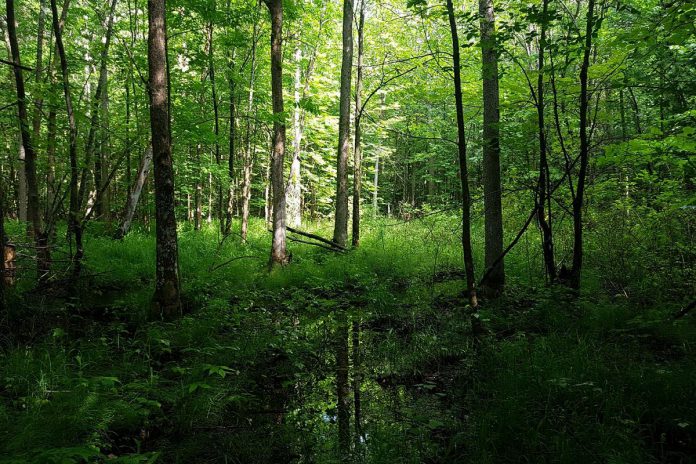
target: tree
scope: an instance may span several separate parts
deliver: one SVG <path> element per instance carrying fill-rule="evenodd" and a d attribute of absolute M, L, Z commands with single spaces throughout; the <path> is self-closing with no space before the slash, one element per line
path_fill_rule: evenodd
<path fill-rule="evenodd" d="M 460 173 L 462 205 L 462 244 L 469 304 L 474 312 L 478 306 L 478 302 L 475 284 L 474 266 L 471 239 L 471 221 L 470 216 L 471 200 L 468 177 L 467 156 L 467 143 L 465 131 L 464 116 L 462 98 L 461 71 L 459 38 L 452 0 L 446 0 L 446 5 L 452 42 L 454 91 L 456 112 L 458 141 L 457 143 Z"/>
<path fill-rule="evenodd" d="M 181 313 L 180 288 L 178 264 L 178 249 L 175 210 L 175 199 L 169 106 L 169 80 L 167 63 L 166 0 L 148 0 L 148 59 L 150 102 L 150 119 L 154 168 L 156 232 L 156 278 L 153 311 L 155 315 L 167 319 L 173 318 Z"/>
<path fill-rule="evenodd" d="M 551 187 L 550 172 L 547 153 L 548 149 L 547 143 L 544 107 L 544 77 L 545 67 L 544 60 L 546 51 L 547 39 L 546 34 L 549 20 L 548 15 L 548 0 L 542 0 L 542 12 L 540 20 L 540 29 L 538 59 L 538 72 L 536 98 L 536 104 L 538 120 L 539 160 L 539 173 L 536 198 L 536 213 L 537 221 L 542 232 L 542 251 L 547 279 L 551 282 L 556 281 L 556 271 L 553 244 L 553 235 L 551 221 Z"/>
<path fill-rule="evenodd" d="M 36 169 L 36 155 L 29 130 L 24 83 L 19 47 L 17 39 L 15 14 L 14 9 L 14 0 L 6 0 L 7 24 L 8 37 L 10 44 L 12 63 L 14 74 L 21 139 L 21 143 L 25 154 L 24 166 L 28 195 L 27 212 L 31 225 L 37 256 L 37 269 L 39 281 L 45 278 L 50 267 L 50 253 L 47 243 L 47 238 L 42 229 L 39 201 L 39 196 Z"/>
<path fill-rule="evenodd" d="M 504 260 L 498 260 L 503 251 L 503 226 L 501 200 L 500 155 L 499 128 L 499 94 L 498 71 L 498 57 L 493 0 L 479 0 L 480 31 L 481 39 L 483 96 L 483 179 L 485 227 L 485 264 L 487 268 L 492 268 L 484 284 L 486 289 L 492 294 L 497 294 L 501 292 L 505 281 Z"/>
<path fill-rule="evenodd" d="M 568 280 L 570 286 L 576 289 L 580 288 L 580 283 L 583 260 L 583 220 L 584 196 L 589 157 L 588 114 L 589 99 L 588 82 L 588 71 L 590 64 L 590 57 L 592 49 L 592 39 L 594 32 L 594 12 L 595 0 L 588 0 L 586 20 L 586 27 L 583 52 L 583 58 L 580 70 L 580 101 L 579 130 L 580 145 L 579 150 L 580 165 L 577 182 L 576 193 L 572 203 L 573 221 L 573 249 L 572 266 Z"/>
<path fill-rule="evenodd" d="M 56 47 L 60 62 L 63 89 L 69 125 L 70 186 L 68 230 L 69 239 L 74 236 L 75 242 L 75 251 L 72 257 L 73 277 L 79 277 L 81 261 L 84 252 L 82 241 L 82 226 L 78 217 L 80 206 L 81 195 L 78 189 L 78 176 L 77 143 L 78 137 L 76 121 L 71 95 L 67 61 L 57 9 L 56 0 L 51 0 L 51 6 L 53 22 L 53 29 L 56 43 Z M 82 190 L 86 189 L 86 168 L 83 172 Z"/>
<path fill-rule="evenodd" d="M 282 64 L 282 36 L 283 14 L 282 0 L 264 0 L 271 14 L 271 80 L 273 111 L 274 118 L 270 177 L 272 188 L 273 207 L 272 230 L 271 265 L 284 265 L 288 263 L 289 259 L 286 248 L 286 208 L 284 172 L 284 160 L 286 136 L 286 130 L 283 99 Z"/>
<path fill-rule="evenodd" d="M 250 212 L 250 205 L 252 181 L 253 160 L 252 145 L 252 114 L 254 107 L 254 90 L 256 81 L 257 63 L 257 36 L 259 33 L 259 18 L 256 18 L 254 24 L 251 48 L 251 59 L 248 96 L 247 101 L 247 109 L 245 129 L 245 147 L 243 163 L 242 184 L 242 214 L 241 233 L 242 241 L 246 242 L 248 231 L 248 224 Z"/>
<path fill-rule="evenodd" d="M 347 238 L 348 216 L 348 160 L 350 152 L 350 112 L 351 90 L 351 79 L 353 52 L 352 24 L 353 18 L 353 0 L 344 0 L 343 7 L 343 17 L 342 40 L 343 45 L 342 54 L 340 90 L 339 121 L 336 194 L 335 219 L 333 241 L 340 246 L 345 246 Z"/>
<path fill-rule="evenodd" d="M 355 90 L 355 119 L 354 166 L 353 197 L 352 232 L 352 247 L 359 247 L 360 238 L 361 190 L 362 180 L 362 147 L 361 142 L 362 134 L 361 117 L 363 108 L 362 107 L 361 98 L 363 75 L 364 33 L 365 9 L 365 0 L 360 0 L 360 7 L 358 23 L 358 47 L 357 72 Z"/>

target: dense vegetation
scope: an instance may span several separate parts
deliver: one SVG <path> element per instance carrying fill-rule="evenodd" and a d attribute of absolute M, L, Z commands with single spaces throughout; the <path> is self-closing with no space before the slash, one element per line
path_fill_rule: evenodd
<path fill-rule="evenodd" d="M 5 48 L 0 55 L 0 240 L 0 463 L 160 462 L 164 463 L 505 462 L 696 463 L 696 6 L 688 0 L 464 1 L 442 0 L 108 0 L 5 0 L 0 22 Z"/>

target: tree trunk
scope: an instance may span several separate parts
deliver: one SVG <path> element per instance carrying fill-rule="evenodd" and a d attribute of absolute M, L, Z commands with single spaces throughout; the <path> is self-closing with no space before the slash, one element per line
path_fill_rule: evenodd
<path fill-rule="evenodd" d="M 64 94 L 69 125 L 69 130 L 70 178 L 70 197 L 68 233 L 70 238 L 74 234 L 75 244 L 75 250 L 72 257 L 73 273 L 74 279 L 79 276 L 81 269 L 81 262 L 84 252 L 82 242 L 82 226 L 78 218 L 78 213 L 80 206 L 78 186 L 77 143 L 77 127 L 73 110 L 66 56 L 62 39 L 62 33 L 59 21 L 56 4 L 56 0 L 51 0 L 51 7 L 53 18 L 53 25 L 56 47 L 60 61 Z"/>
<path fill-rule="evenodd" d="M 250 210 L 251 185 L 252 177 L 253 160 L 251 132 L 251 121 L 252 111 L 254 107 L 254 91 L 256 68 L 257 35 L 258 31 L 258 19 L 254 24 L 254 29 L 251 56 L 251 65 L 247 106 L 245 141 L 245 150 L 244 154 L 242 180 L 242 216 L 241 233 L 242 241 L 246 243 L 248 232 L 248 225 Z"/>
<path fill-rule="evenodd" d="M 155 189 L 156 241 L 156 284 L 153 302 L 154 316 L 169 319 L 181 314 L 180 287 L 178 265 L 178 251 L 175 209 L 175 197 L 169 107 L 169 82 L 167 70 L 166 0 L 148 0 L 148 58 L 150 101 L 150 112 Z"/>
<path fill-rule="evenodd" d="M 349 327 L 345 308 L 340 308 L 337 314 L 336 361 L 337 414 L 338 430 L 338 440 L 339 462 L 350 462 L 350 429 L 349 425 L 350 417 L 350 406 L 349 369 Z"/>
<path fill-rule="evenodd" d="M 286 248 L 286 208 L 284 172 L 284 160 L 286 136 L 286 130 L 283 100 L 282 63 L 282 33 L 283 11 L 282 0 L 265 0 L 271 15 L 271 83 L 274 120 L 273 131 L 273 150 L 271 160 L 271 177 L 273 205 L 272 226 L 273 236 L 270 261 L 271 265 L 279 264 L 284 266 L 289 261 Z"/>
<path fill-rule="evenodd" d="M 287 192 L 287 213 L 289 226 L 297 228 L 301 226 L 301 187 L 301 170 L 300 155 L 302 132 L 300 120 L 300 99 L 301 77 L 301 65 L 302 53 L 299 44 L 295 51 L 294 101 L 293 120 L 293 156 L 290 171 Z"/>
<path fill-rule="evenodd" d="M 362 420 L 361 415 L 362 411 L 361 404 L 362 361 L 361 359 L 360 338 L 360 317 L 356 315 L 352 323 L 352 346 L 353 368 L 353 386 L 354 420 L 354 447 L 357 452 L 362 442 Z"/>
<path fill-rule="evenodd" d="M 345 246 L 347 238 L 348 212 L 348 160 L 350 152 L 350 116 L 351 82 L 353 51 L 352 23 L 353 19 L 353 0 L 344 0 L 343 7 L 343 23 L 342 38 L 343 44 L 340 87 L 339 132 L 337 167 L 337 179 L 335 220 L 333 240 L 341 246 Z"/>
<path fill-rule="evenodd" d="M 20 125 L 18 124 L 17 142 L 18 152 L 17 160 L 19 163 L 17 171 L 17 186 L 16 191 L 17 213 L 17 218 L 23 223 L 27 221 L 27 206 L 28 202 L 27 193 L 26 170 L 25 163 L 25 151 L 22 139 Z M 7 50 L 7 55 L 11 58 L 12 54 L 9 35 L 5 35 L 3 30 L 3 37 Z M 15 77 L 14 73 L 15 71 L 14 67 L 10 67 L 10 80 L 14 81 Z M 31 226 L 26 230 L 29 234 L 31 231 Z"/>
<path fill-rule="evenodd" d="M 129 232 L 138 202 L 150 170 L 153 155 L 151 147 L 148 147 L 141 161 L 138 172 L 135 184 L 129 193 L 125 209 L 125 213 L 122 223 L 117 232 L 116 237 L 118 239 L 125 237 Z"/>
<path fill-rule="evenodd" d="M 45 26 L 45 0 L 39 0 L 39 11 L 37 35 L 37 39 L 36 46 L 37 46 L 36 61 L 35 75 L 34 77 L 37 84 L 41 82 L 43 77 L 43 49 Z M 38 140 L 40 136 L 41 116 L 41 111 L 43 100 L 41 95 L 37 94 L 34 99 L 34 110 L 32 119 L 33 133 L 33 140 Z"/>
<path fill-rule="evenodd" d="M 202 197 L 203 195 L 202 188 L 203 190 L 201 176 L 200 172 L 202 168 L 201 163 L 201 148 L 200 144 L 197 144 L 196 149 L 196 162 L 198 170 L 196 177 L 194 200 L 195 215 L 194 220 L 194 230 L 199 231 L 202 225 L 202 219 L 203 215 L 202 210 Z"/>
<path fill-rule="evenodd" d="M 5 211 L 4 207 L 5 199 L 5 186 L 9 183 L 5 183 L 4 179 L 0 178 L 0 316 L 4 317 L 4 313 L 6 309 L 5 300 L 5 281 L 6 277 L 5 272 L 5 232 L 4 225 Z"/>
<path fill-rule="evenodd" d="M 44 279 L 50 267 L 50 252 L 47 245 L 47 239 L 42 230 L 37 179 L 36 174 L 36 157 L 29 130 L 23 74 L 22 75 L 20 52 L 17 40 L 16 25 L 13 0 L 6 0 L 7 28 L 14 71 L 21 139 L 25 154 L 24 166 L 26 175 L 27 195 L 27 215 L 30 222 L 36 248 L 37 258 L 37 273 L 39 280 Z"/>
<path fill-rule="evenodd" d="M 547 156 L 547 146 L 544 110 L 544 55 L 546 51 L 546 34 L 548 22 L 548 0 L 542 0 L 542 14 L 539 43 L 538 61 L 537 102 L 539 149 L 539 175 L 537 188 L 536 213 L 538 223 L 542 233 L 542 251 L 547 279 L 551 282 L 556 281 L 556 272 L 551 221 L 550 188 L 550 174 Z"/>
<path fill-rule="evenodd" d="M 479 0 L 479 7 L 482 59 L 483 103 L 483 178 L 485 229 L 485 268 L 493 267 L 484 285 L 490 295 L 498 295 L 502 291 L 505 279 L 504 266 L 504 260 L 498 260 L 503 250 L 503 226 L 501 200 L 500 158 L 499 131 L 499 94 L 497 46 L 493 0 Z"/>
<path fill-rule="evenodd" d="M 214 113 L 214 131 L 215 139 L 214 150 L 215 160 L 218 167 L 221 165 L 221 157 L 219 139 L 219 114 L 215 76 L 213 37 L 214 27 L 211 20 L 208 29 L 208 40 L 209 44 L 208 53 L 208 63 L 210 79 L 211 83 L 212 101 Z M 219 222 L 220 231 L 224 236 L 226 228 L 223 211 L 223 201 L 222 180 L 216 176 L 217 196 L 217 214 Z"/>
<path fill-rule="evenodd" d="M 471 240 L 470 207 L 471 200 L 468 179 L 466 141 L 461 84 L 460 48 L 457 28 L 452 0 L 446 0 L 452 43 L 455 103 L 457 117 L 458 149 L 461 183 L 462 205 L 462 245 L 469 303 L 474 312 L 478 306 L 475 282 L 474 267 Z"/>
<path fill-rule="evenodd" d="M 234 208 L 235 192 L 235 169 L 234 165 L 236 153 L 236 146 L 235 146 L 237 134 L 236 127 L 237 116 L 236 99 L 236 87 L 233 74 L 234 64 L 234 50 L 230 57 L 228 54 L 228 73 L 229 95 L 229 146 L 228 169 L 228 200 L 223 235 L 228 235 L 231 231 Z"/>
<path fill-rule="evenodd" d="M 352 247 L 358 247 L 360 240 L 360 222 L 362 174 L 362 155 L 361 136 L 362 128 L 361 123 L 362 107 L 361 94 L 362 90 L 363 68 L 364 32 L 365 8 L 365 0 L 360 0 L 360 9 L 357 32 L 358 32 L 358 46 L 357 69 L 355 92 L 355 113 L 354 168 L 353 195 L 352 228 Z"/>
<path fill-rule="evenodd" d="M 580 71 L 580 117 L 579 126 L 580 138 L 580 165 L 575 198 L 573 202 L 573 229 L 574 233 L 572 266 L 568 282 L 573 289 L 579 289 L 583 259 L 583 236 L 582 213 L 584 205 L 584 196 L 589 154 L 589 140 L 587 130 L 587 121 L 589 100 L 588 83 L 588 72 L 592 47 L 592 38 L 594 27 L 594 0 L 588 0 L 586 27 L 584 46 L 583 60 Z"/>
<path fill-rule="evenodd" d="M 380 158 L 379 150 L 376 150 L 374 171 L 373 186 L 373 196 L 372 200 L 373 206 L 373 215 L 375 219 L 378 215 L 379 211 L 378 198 L 379 180 Z"/>

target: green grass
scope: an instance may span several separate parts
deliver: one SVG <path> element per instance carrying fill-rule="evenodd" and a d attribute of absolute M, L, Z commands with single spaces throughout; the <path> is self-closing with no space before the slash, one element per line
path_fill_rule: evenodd
<path fill-rule="evenodd" d="M 692 462 L 696 446 L 696 391 L 693 315 L 673 323 L 668 316 L 688 296 L 690 267 L 675 267 L 666 275 L 637 272 L 638 251 L 647 249 L 654 232 L 645 233 L 637 243 L 633 233 L 614 230 L 609 242 L 606 229 L 590 230 L 585 288 L 577 300 L 561 289 L 544 287 L 538 255 L 538 234 L 529 233 L 505 260 L 509 277 L 506 293 L 497 301 L 483 301 L 481 316 L 490 333 L 477 346 L 471 338 L 461 278 L 436 279 L 441 271 L 462 268 L 457 216 L 435 215 L 405 224 L 386 218 L 365 222 L 361 248 L 341 255 L 291 241 L 292 265 L 267 273 L 269 236 L 262 221 L 253 221 L 247 245 L 234 234 L 222 243 L 214 223 L 197 232 L 184 225 L 179 233 L 185 316 L 171 323 L 147 321 L 154 275 L 154 238 L 146 231 L 134 231 L 122 241 L 113 241 L 99 224 L 86 234 L 85 278 L 78 299 L 65 299 L 31 293 L 31 269 L 26 269 L 9 297 L 12 307 L 4 319 L 0 368 L 0 462 L 76 463 L 81 462 L 337 462 L 334 371 L 336 312 L 344 309 L 361 324 L 363 426 L 367 440 L 355 453 L 355 461 L 377 463 L 406 462 L 600 462 L 623 463 Z M 644 255 L 645 263 L 666 266 L 673 243 L 660 243 L 661 248 Z M 307 224 L 306 229 L 330 237 L 330 223 Z M 630 280 L 618 281 L 625 260 L 631 261 Z M 479 270 L 483 243 L 475 242 Z M 19 226 L 10 224 L 10 235 L 21 236 Z M 616 258 L 616 247 L 625 247 L 627 256 Z M 690 243 L 687 234 L 678 243 Z"/>

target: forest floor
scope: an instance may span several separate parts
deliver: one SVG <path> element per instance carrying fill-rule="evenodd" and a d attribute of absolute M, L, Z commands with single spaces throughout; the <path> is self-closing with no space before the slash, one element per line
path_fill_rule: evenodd
<path fill-rule="evenodd" d="M 292 265 L 267 273 L 269 238 L 262 223 L 254 223 L 251 239 L 244 246 L 235 234 L 222 242 L 213 224 L 201 231 L 181 229 L 180 243 L 185 315 L 174 322 L 147 321 L 154 271 L 154 238 L 138 230 L 117 242 L 94 226 L 88 235 L 85 278 L 78 297 L 67 298 L 59 288 L 30 291 L 30 275 L 15 288 L 0 340 L 0 463 L 154 462 L 171 463 L 340 463 L 337 447 L 335 363 L 337 315 L 343 312 L 360 331 L 360 365 L 351 365 L 351 378 L 360 378 L 361 426 L 354 445 L 353 462 L 387 463 L 522 462 L 601 463 L 696 463 L 696 323 L 692 314 L 674 322 L 669 318 L 679 304 L 645 304 L 607 290 L 590 268 L 584 293 L 577 298 L 558 288 L 549 288 L 529 269 L 538 268 L 528 245 L 520 245 L 507 261 L 509 280 L 505 295 L 495 301 L 482 301 L 481 317 L 488 332 L 477 344 L 472 338 L 463 289 L 457 218 L 435 216 L 403 225 L 386 219 L 366 224 L 362 247 L 342 255 L 291 241 Z M 308 229 L 328 237 L 330 224 L 313 224 Z"/>

